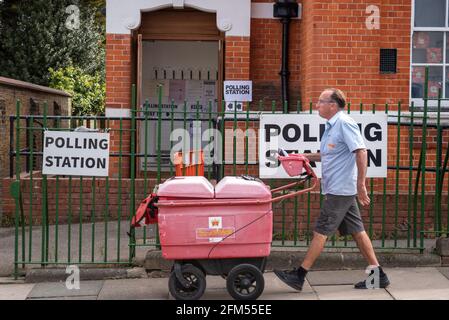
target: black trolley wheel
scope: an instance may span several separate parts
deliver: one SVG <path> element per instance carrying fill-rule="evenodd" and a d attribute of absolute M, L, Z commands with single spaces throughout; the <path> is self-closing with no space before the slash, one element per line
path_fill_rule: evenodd
<path fill-rule="evenodd" d="M 196 267 L 191 264 L 186 264 L 181 267 L 182 276 L 189 283 L 189 287 L 184 287 L 179 280 L 178 280 L 174 271 L 171 272 L 169 279 L 169 290 L 171 295 L 177 300 L 195 300 L 200 299 L 204 292 L 206 287 L 206 279 L 204 273 L 200 269 Z"/>
<path fill-rule="evenodd" d="M 254 300 L 258 298 L 262 293 L 264 289 L 264 280 L 263 273 L 255 266 L 251 264 L 240 264 L 231 269 L 228 275 L 226 280 L 226 284 L 228 292 L 234 299 L 239 300 Z"/>

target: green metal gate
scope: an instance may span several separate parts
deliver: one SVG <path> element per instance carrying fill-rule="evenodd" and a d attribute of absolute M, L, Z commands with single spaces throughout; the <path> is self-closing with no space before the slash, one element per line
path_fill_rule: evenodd
<path fill-rule="evenodd" d="M 250 104 L 245 112 L 226 112 L 224 101 L 219 112 L 212 112 L 212 102 L 207 106 L 206 116 L 200 117 L 199 107 L 195 114 L 188 114 L 186 103 L 175 111 L 174 105 L 163 111 L 160 97 L 157 114 L 150 114 L 147 101 L 142 110 L 137 110 L 135 95 L 133 89 L 131 117 L 126 118 L 79 116 L 48 116 L 46 104 L 42 116 L 20 114 L 21 104 L 17 102 L 17 114 L 11 117 L 11 176 L 14 176 L 11 191 L 15 200 L 15 271 L 17 276 L 20 266 L 35 264 L 44 266 L 77 264 L 94 265 L 131 265 L 138 249 L 143 250 L 150 246 L 158 247 L 158 232 L 153 228 L 130 230 L 129 225 L 139 203 L 158 184 L 175 173 L 173 163 L 164 167 L 164 157 L 161 153 L 162 140 L 171 138 L 162 135 L 162 121 L 168 123 L 172 129 L 177 120 L 186 130 L 192 121 L 204 122 L 206 128 L 219 130 L 222 137 L 232 140 L 231 147 L 225 148 L 225 142 L 221 146 L 221 162 L 206 166 L 205 177 L 218 181 L 226 175 L 257 174 L 258 162 L 250 160 L 248 128 L 258 129 L 260 113 L 313 113 L 313 104 L 289 106 L 285 103 L 280 106 L 274 100 L 269 107 L 263 102 Z M 394 184 L 387 184 L 387 178 L 372 178 L 367 181 L 371 200 L 370 207 L 364 211 L 366 228 L 377 249 L 390 249 L 425 250 L 427 239 L 449 233 L 448 179 L 444 180 L 449 159 L 448 123 L 441 122 L 441 98 L 431 119 L 426 102 L 422 113 L 417 114 L 412 104 L 409 112 L 404 112 L 400 102 L 395 105 L 348 105 L 348 113 L 388 113 L 390 135 L 397 137 L 394 155 L 390 154 L 388 166 L 389 178 L 395 180 Z M 42 135 L 45 130 L 69 131 L 80 125 L 109 132 L 111 136 L 111 166 L 113 174 L 106 178 L 45 176 L 39 172 L 39 161 L 42 157 Z M 274 206 L 275 220 L 273 235 L 273 246 L 290 247 L 307 247 L 311 240 L 314 218 L 321 202 L 320 192 L 314 192 Z M 142 132 L 147 140 L 150 121 L 156 124 L 156 154 L 147 151 L 148 142 L 138 149 L 137 133 Z M 355 248 L 355 244 L 350 237 L 332 236 L 327 248 Z M 244 154 L 238 154 L 238 128 L 244 132 L 243 140 L 246 147 Z M 428 133 L 434 131 L 434 148 L 429 148 Z M 153 158 L 154 170 L 147 170 L 148 158 Z M 274 188 L 283 181 L 265 181 Z M 434 163 L 430 165 L 430 156 L 435 157 Z M 408 152 L 403 152 L 404 145 L 408 146 Z M 232 131 L 230 136 L 225 135 L 226 130 Z M 412 148 L 418 142 L 420 149 Z M 225 155 L 232 149 L 232 156 Z M 209 143 L 216 137 L 210 136 Z M 173 147 L 174 141 L 167 140 Z"/>

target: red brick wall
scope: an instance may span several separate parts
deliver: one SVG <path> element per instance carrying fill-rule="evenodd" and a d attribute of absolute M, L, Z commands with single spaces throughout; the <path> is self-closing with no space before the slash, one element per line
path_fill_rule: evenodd
<path fill-rule="evenodd" d="M 131 86 L 133 82 L 131 75 L 132 66 L 131 47 L 131 35 L 107 34 L 106 39 L 106 108 L 131 109 Z M 119 165 L 119 159 L 115 157 L 110 159 L 110 177 L 119 177 L 119 168 L 121 167 L 123 177 L 129 177 L 129 160 L 124 157 Z M 111 135 L 111 144 L 110 149 L 111 153 L 118 153 L 120 150 L 120 121 L 110 121 Z M 122 131 L 122 152 L 127 154 L 130 150 L 130 135 L 129 131 Z M 128 130 L 130 127 L 130 121 L 122 121 L 122 129 Z"/>
<path fill-rule="evenodd" d="M 364 103 L 371 104 L 397 103 L 400 99 L 407 106 L 409 95 L 411 4 L 408 0 L 383 0 L 371 1 L 365 0 L 341 1 L 309 0 L 302 2 L 302 16 L 300 20 L 292 20 L 290 27 L 289 52 L 290 86 L 290 109 L 294 110 L 298 99 L 308 106 L 309 101 L 316 101 L 321 91 L 327 87 L 337 87 L 345 91 L 350 101 L 354 104 Z M 253 80 L 253 91 L 254 101 L 262 100 L 280 100 L 280 79 L 279 72 L 281 67 L 282 25 L 277 19 L 251 19 L 251 80 Z M 379 74 L 379 48 L 398 48 L 397 74 L 391 75 Z M 372 4 L 380 8 L 380 30 L 368 30 L 365 23 L 368 16 L 365 9 Z M 272 3 L 275 1 L 263 0 L 253 0 L 252 2 Z M 265 109 L 271 108 L 267 103 Z"/>
<path fill-rule="evenodd" d="M 251 19 L 251 79 L 253 82 L 253 101 L 257 104 L 252 108 L 257 108 L 260 99 L 264 101 L 265 110 L 271 110 L 271 102 L 274 100 L 278 102 L 281 100 L 281 79 L 279 74 L 282 64 L 282 25 L 279 19 Z M 300 51 L 301 47 L 300 34 L 301 22 L 297 19 L 292 19 L 289 28 L 289 59 L 288 61 L 290 74 L 289 79 L 289 92 L 291 109 L 296 107 L 296 103 L 300 98 Z M 254 2 L 273 2 L 271 1 L 251 1 Z"/>
<path fill-rule="evenodd" d="M 231 36 L 225 38 L 225 80 L 250 80 L 250 41 L 249 37 L 239 37 Z"/>
<path fill-rule="evenodd" d="M 125 108 L 130 108 L 131 102 L 131 86 L 132 82 L 131 75 L 131 35 L 107 34 L 106 39 L 106 107 Z"/>
<path fill-rule="evenodd" d="M 311 0 L 303 2 L 303 17 L 301 27 L 301 90 L 304 101 L 316 100 L 322 90 L 327 87 L 337 87 L 345 91 L 349 99 L 354 103 L 362 102 L 370 104 L 396 103 L 400 100 L 408 104 L 409 92 L 410 45 L 411 11 L 411 0 L 394 0 L 370 1 L 366 0 L 338 1 Z M 384 75 L 379 73 L 379 48 L 398 48 L 397 74 L 391 75 Z M 366 18 L 370 15 L 364 12 L 369 5 L 377 5 L 380 10 L 380 30 L 368 30 L 365 24 Z"/>

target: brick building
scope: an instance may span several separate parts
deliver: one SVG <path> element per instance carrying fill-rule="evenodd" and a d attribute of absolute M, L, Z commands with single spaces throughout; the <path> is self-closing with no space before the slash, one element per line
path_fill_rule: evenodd
<path fill-rule="evenodd" d="M 251 80 L 253 85 L 253 102 L 247 107 L 252 111 L 259 111 L 261 101 L 265 110 L 271 110 L 271 101 L 277 101 L 277 110 L 282 110 L 281 63 L 282 59 L 283 29 L 279 18 L 273 18 L 273 0 L 232 0 L 228 1 L 186 0 L 131 1 L 107 0 L 106 98 L 106 114 L 113 116 L 129 116 L 131 108 L 131 86 L 136 83 L 138 109 L 147 100 L 157 108 L 156 84 L 162 84 L 164 90 L 162 103 L 169 104 L 173 99 L 180 109 L 184 99 L 193 105 L 198 98 L 215 100 L 213 111 L 222 111 L 223 80 Z M 436 30 L 431 15 L 440 8 L 426 5 L 422 0 L 340 1 L 309 0 L 299 1 L 299 17 L 290 19 L 288 39 L 288 101 L 290 110 L 296 110 L 299 101 L 304 109 L 315 103 L 323 88 L 337 87 L 346 92 L 349 101 L 357 111 L 362 103 L 363 109 L 371 111 L 374 103 L 378 110 L 383 110 L 387 102 L 390 110 L 397 110 L 399 100 L 404 111 L 408 111 L 411 100 L 417 105 L 423 105 L 423 67 L 430 64 L 429 97 L 441 87 L 445 96 L 446 87 L 442 85 L 446 70 L 443 52 L 446 34 L 438 25 Z M 397 136 L 389 132 L 390 152 L 394 153 Z M 118 164 L 112 161 L 112 174 L 117 176 Z M 232 149 L 231 139 L 225 139 L 226 148 Z M 124 135 L 125 148 L 129 148 L 129 136 Z M 129 162 L 121 165 L 124 172 L 129 171 Z M 447 28 L 447 18 L 442 17 L 441 23 Z M 258 174 L 257 167 L 253 167 L 250 174 Z M 400 145 L 405 155 L 409 147 Z M 162 156 L 168 161 L 167 149 Z M 175 93 L 182 85 L 182 94 Z M 155 126 L 150 129 L 155 137 Z M 154 140 L 148 147 L 154 149 Z M 212 94 L 204 92 L 210 87 Z M 445 5 L 446 0 L 436 1 Z M 201 103 L 205 112 L 206 103 Z M 412 50 L 415 55 L 411 61 Z M 403 138 L 408 138 L 405 132 Z"/>
<path fill-rule="evenodd" d="M 136 83 L 138 109 L 147 98 L 151 104 L 157 102 L 155 82 L 167 88 L 178 87 L 177 80 L 209 80 L 216 88 L 212 97 L 219 101 L 223 100 L 223 80 L 251 80 L 253 84 L 253 102 L 246 106 L 252 111 L 259 110 L 259 100 L 263 101 L 264 110 L 271 110 L 271 100 L 277 100 L 277 110 L 282 110 L 281 97 L 282 25 L 279 18 L 273 18 L 273 6 L 276 1 L 262 0 L 235 0 L 221 1 L 199 0 L 148 0 L 125 2 L 118 0 L 107 0 L 106 115 L 129 116 L 131 108 L 131 86 Z M 291 19 L 288 36 L 289 96 L 289 110 L 296 110 L 297 100 L 304 106 L 315 103 L 324 87 L 337 87 L 346 92 L 349 102 L 358 110 L 361 106 L 370 112 L 375 104 L 378 110 L 384 110 L 387 103 L 389 110 L 397 110 L 400 102 L 402 112 L 408 112 L 412 101 L 415 106 L 423 106 L 424 84 L 424 67 L 429 65 L 429 97 L 436 97 L 440 88 L 444 97 L 449 96 L 449 88 L 446 84 L 447 62 L 447 35 L 449 30 L 447 0 L 428 1 L 420 0 L 357 0 L 349 1 L 299 0 L 299 17 Z M 421 145 L 421 131 L 417 130 L 411 146 L 409 142 L 409 131 L 403 130 L 399 138 L 395 130 L 388 130 L 388 166 L 396 165 L 396 154 L 398 143 L 401 151 L 399 166 L 409 166 L 409 150 L 413 148 L 413 165 L 417 167 Z M 436 166 L 435 130 L 429 130 L 427 161 L 429 166 Z M 395 193 L 395 171 L 390 170 L 385 188 L 389 194 Z M 407 172 L 400 172 L 399 177 L 399 191 L 406 193 L 409 185 Z M 435 191 L 435 174 L 431 173 L 427 175 L 428 191 Z M 165 89 L 163 104 L 177 97 Z M 384 181 L 374 181 L 374 190 L 382 192 Z M 258 166 L 251 166 L 249 173 L 258 175 Z M 112 175 L 117 175 L 118 165 L 113 162 Z M 129 162 L 121 165 L 123 172 L 129 171 Z M 190 98 L 188 84 L 182 98 Z M 216 103 L 214 110 L 221 111 L 221 103 Z M 447 134 L 443 133 L 443 143 L 447 143 Z M 224 145 L 229 146 L 229 138 Z"/>
<path fill-rule="evenodd" d="M 125 4 L 120 1 L 109 0 L 108 4 L 107 33 L 107 105 L 110 112 L 112 108 L 128 109 L 130 104 L 130 87 L 132 83 L 139 84 L 139 76 L 154 72 L 154 67 L 164 67 L 148 63 L 151 69 L 145 66 L 145 43 L 152 41 L 156 50 L 165 50 L 157 45 L 158 41 L 176 41 L 176 39 L 217 42 L 215 49 L 209 52 L 218 62 L 213 66 L 218 73 L 218 82 L 225 80 L 253 80 L 253 100 L 280 100 L 280 78 L 282 38 L 282 26 L 278 19 L 273 17 L 273 1 L 254 0 L 217 2 L 211 1 L 136 1 Z M 300 17 L 292 20 L 290 27 L 289 47 L 290 85 L 290 102 L 315 100 L 324 87 L 338 87 L 347 92 L 349 100 L 355 103 L 396 103 L 400 100 L 406 104 L 411 96 L 410 71 L 412 16 L 412 0 L 354 1 L 328 1 L 312 0 L 300 2 Z M 392 53 L 397 59 L 396 71 L 391 72 L 380 72 L 380 49 L 395 49 Z M 139 61 L 139 33 L 143 42 L 143 68 Z M 442 41 L 431 35 L 434 47 L 442 45 Z M 174 66 L 171 62 L 172 71 L 178 72 L 177 67 L 189 68 L 193 66 Z M 433 59 L 442 59 L 442 48 Z M 427 37 L 418 32 L 417 40 Z M 217 98 L 222 98 L 220 91 Z"/>
<path fill-rule="evenodd" d="M 262 0 L 130 0 L 107 0 L 106 34 L 106 116 L 127 118 L 122 124 L 125 130 L 130 128 L 129 116 L 132 110 L 132 84 L 136 85 L 138 110 L 147 99 L 152 109 L 157 103 L 156 85 L 163 84 L 162 104 L 168 104 L 173 98 L 177 103 L 190 99 L 190 107 L 199 99 L 215 101 L 214 111 L 222 111 L 220 102 L 223 98 L 223 80 L 251 80 L 253 85 L 253 102 L 244 106 L 251 111 L 259 110 L 259 99 L 265 110 L 271 110 L 271 100 L 277 101 L 277 110 L 282 111 L 281 100 L 282 25 L 280 19 L 272 17 L 274 1 Z M 446 84 L 449 25 L 448 0 L 379 0 L 375 1 L 361 0 L 299 0 L 299 17 L 292 19 L 289 26 L 288 49 L 289 82 L 288 91 L 290 110 L 296 110 L 298 100 L 304 106 L 315 103 L 324 87 L 337 87 L 346 92 L 349 101 L 357 111 L 361 103 L 364 110 L 371 111 L 374 103 L 379 111 L 389 104 L 389 110 L 397 110 L 399 101 L 404 112 L 408 111 L 412 101 L 417 107 L 423 104 L 423 67 L 430 66 L 429 96 L 435 97 L 440 88 L 444 97 L 449 97 L 449 88 Z M 411 224 L 407 219 L 409 172 L 400 172 L 395 183 L 396 170 L 389 170 L 387 180 L 377 179 L 373 182 L 374 194 L 374 230 L 380 230 L 382 223 L 386 222 L 388 232 L 396 232 L 398 223 Z M 395 127 L 388 131 L 388 166 L 409 166 L 409 150 L 413 149 L 412 164 L 417 167 L 422 142 L 419 129 L 415 131 L 414 140 L 410 143 L 408 130 L 402 130 L 399 138 Z M 428 230 L 433 220 L 432 194 L 435 190 L 435 173 L 429 171 L 426 176 L 427 188 L 425 225 Z M 117 158 L 111 158 L 109 176 L 116 183 L 118 177 L 128 178 L 130 170 L 129 158 L 125 158 L 119 163 Z M 122 152 L 130 149 L 130 131 L 124 131 L 119 138 L 117 131 L 111 130 L 111 152 L 119 152 L 119 139 L 123 139 Z M 436 166 L 436 129 L 429 129 L 427 166 Z M 286 206 L 288 229 L 293 225 L 293 206 L 290 202 Z M 318 214 L 319 197 L 313 194 L 312 216 Z M 156 141 L 151 139 L 148 152 L 154 153 Z M 258 175 L 258 166 L 252 165 L 248 173 Z M 122 204 L 124 212 L 131 202 L 128 196 Z M 396 211 L 400 213 L 397 219 L 384 213 Z M 156 137 L 155 125 L 150 126 L 150 137 Z M 87 212 L 92 209 L 87 198 L 83 203 Z M 111 120 L 110 127 L 117 129 L 120 122 Z M 395 207 L 396 187 L 400 193 L 399 202 Z M 449 135 L 443 132 L 443 145 L 447 144 Z M 84 180 L 84 191 L 91 184 L 91 180 Z M 115 212 L 118 205 L 112 204 L 108 210 Z M 156 183 L 154 174 L 150 181 L 149 188 Z M 137 144 L 141 146 L 141 131 L 137 136 Z M 129 180 L 124 182 L 124 195 L 129 185 Z M 274 223 L 279 231 L 279 213 Z M 395 156 L 398 144 L 402 157 Z M 164 130 L 168 130 L 167 121 L 162 120 Z M 447 197 L 445 197 L 443 210 L 447 210 Z M 233 139 L 224 139 L 227 147 Z M 387 192 L 386 199 L 382 194 L 384 187 Z M 244 173 L 240 166 L 236 174 Z M 226 175 L 233 172 L 227 167 Z M 163 153 L 163 161 L 169 155 Z"/>

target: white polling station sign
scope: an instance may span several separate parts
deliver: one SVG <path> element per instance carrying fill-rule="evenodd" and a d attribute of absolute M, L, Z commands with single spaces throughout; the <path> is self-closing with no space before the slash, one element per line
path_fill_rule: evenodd
<path fill-rule="evenodd" d="M 43 160 L 43 164 L 42 173 L 48 175 L 63 175 L 86 176 L 108 176 L 109 162 L 109 145 L 110 137 L 109 133 L 71 132 L 44 131 Z"/>
<path fill-rule="evenodd" d="M 243 102 L 252 101 L 252 81 L 224 81 L 224 100 L 228 102 Z"/>
<path fill-rule="evenodd" d="M 278 149 L 281 148 L 287 151 L 287 153 L 315 153 L 319 152 L 321 138 L 324 132 L 326 120 L 322 118 L 317 114 L 262 114 L 260 118 L 259 141 L 259 174 L 261 178 L 295 178 L 288 175 L 282 167 L 276 158 Z M 363 137 L 368 153 L 368 164 L 367 177 L 387 177 L 387 141 L 388 137 L 387 114 L 348 114 L 357 122 Z M 316 162 L 311 165 L 319 178 L 321 176 L 321 162 Z"/>

